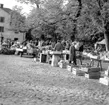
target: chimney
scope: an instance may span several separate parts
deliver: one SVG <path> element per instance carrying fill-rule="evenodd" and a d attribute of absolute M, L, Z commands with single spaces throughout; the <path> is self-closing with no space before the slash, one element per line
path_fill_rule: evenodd
<path fill-rule="evenodd" d="M 0 8 L 3 8 L 3 4 L 0 4 Z"/>

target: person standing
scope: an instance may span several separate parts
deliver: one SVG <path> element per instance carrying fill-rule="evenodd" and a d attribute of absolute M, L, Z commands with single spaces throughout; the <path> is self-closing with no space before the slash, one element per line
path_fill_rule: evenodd
<path fill-rule="evenodd" d="M 58 42 L 55 44 L 54 51 L 58 53 L 52 55 L 52 60 L 51 64 L 52 66 L 56 66 L 57 67 L 58 66 L 58 62 L 62 59 L 63 59 L 63 56 L 61 52 L 63 51 L 63 47 L 61 42 L 60 41 L 59 39 Z"/>
<path fill-rule="evenodd" d="M 76 65 L 77 65 L 76 60 L 76 53 L 75 46 L 74 42 L 73 42 L 70 47 L 70 52 L 69 63 L 72 63 L 73 60 L 73 64 Z"/>
<path fill-rule="evenodd" d="M 51 48 L 49 49 L 54 50 L 55 48 L 55 46 L 56 42 L 54 41 L 52 42 L 51 43 Z"/>
<path fill-rule="evenodd" d="M 63 50 L 63 46 L 61 42 L 60 41 L 59 39 L 54 48 L 55 51 L 62 51 Z"/>
<path fill-rule="evenodd" d="M 70 40 L 66 41 L 66 48 L 64 49 L 69 50 L 70 48 L 70 41 L 68 41 Z"/>

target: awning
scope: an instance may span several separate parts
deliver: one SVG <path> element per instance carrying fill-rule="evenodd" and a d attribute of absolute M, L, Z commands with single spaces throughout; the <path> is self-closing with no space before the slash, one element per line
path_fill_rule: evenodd
<path fill-rule="evenodd" d="M 101 40 L 103 41 L 97 42 L 95 43 L 97 44 L 106 44 L 105 39 Z"/>

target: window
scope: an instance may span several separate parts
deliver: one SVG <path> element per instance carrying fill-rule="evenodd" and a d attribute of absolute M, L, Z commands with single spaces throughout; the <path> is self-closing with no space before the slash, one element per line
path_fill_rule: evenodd
<path fill-rule="evenodd" d="M 0 32 L 4 32 L 4 27 L 1 27 L 0 25 Z"/>
<path fill-rule="evenodd" d="M 0 22 L 4 22 L 5 18 L 4 17 L 0 17 Z"/>

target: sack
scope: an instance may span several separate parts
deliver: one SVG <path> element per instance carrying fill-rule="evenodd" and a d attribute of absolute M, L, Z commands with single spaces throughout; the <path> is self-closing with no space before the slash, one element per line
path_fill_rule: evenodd
<path fill-rule="evenodd" d="M 80 48 L 79 43 L 79 42 L 75 45 L 75 49 L 78 50 L 79 50 L 79 46 Z"/>

